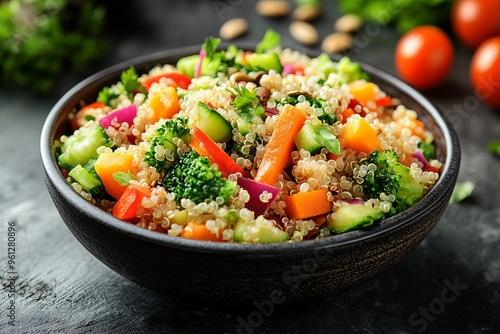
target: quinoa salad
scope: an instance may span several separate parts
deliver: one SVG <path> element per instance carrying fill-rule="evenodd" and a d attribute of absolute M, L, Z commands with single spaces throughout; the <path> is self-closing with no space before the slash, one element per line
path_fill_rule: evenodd
<path fill-rule="evenodd" d="M 56 142 L 56 155 L 61 171 L 73 189 L 89 202 L 121 220 L 155 232 L 183 238 L 221 242 L 260 243 L 293 242 L 327 237 L 371 226 L 412 206 L 428 192 L 439 178 L 442 163 L 436 159 L 433 135 L 417 117 L 417 113 L 401 104 L 397 96 L 388 96 L 357 64 L 346 57 L 334 62 L 326 53 L 313 58 L 298 51 L 281 47 L 279 35 L 269 29 L 254 51 L 243 50 L 233 45 L 220 50 L 220 39 L 208 37 L 198 53 L 182 58 L 175 64 L 158 65 L 145 74 L 138 74 L 132 66 L 123 72 L 119 82 L 101 90 L 95 100 L 71 111 L 68 118 L 74 133 L 61 136 Z"/>

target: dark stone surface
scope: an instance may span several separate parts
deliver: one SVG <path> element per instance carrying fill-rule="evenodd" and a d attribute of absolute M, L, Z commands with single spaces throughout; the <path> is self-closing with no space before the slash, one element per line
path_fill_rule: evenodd
<path fill-rule="evenodd" d="M 114 15 L 109 35 L 113 42 L 109 56 L 86 73 L 67 73 L 62 79 L 57 91 L 52 96 L 40 97 L 5 85 L 0 92 L 0 178 L 2 186 L 0 193 L 0 333 L 104 333 L 140 333 L 157 332 L 180 333 L 306 333 L 390 333 L 498 333 L 500 329 L 500 177 L 500 160 L 487 152 L 485 147 L 488 142 L 500 139 L 500 114 L 476 98 L 468 80 L 468 64 L 472 55 L 457 44 L 453 70 L 445 84 L 427 95 L 449 116 L 458 132 L 463 147 L 459 181 L 471 180 L 477 184 L 473 196 L 463 203 L 450 205 L 438 225 L 418 248 L 397 266 L 372 280 L 340 295 L 297 305 L 257 305 L 244 309 L 215 307 L 209 303 L 196 304 L 163 296 L 136 285 L 117 275 L 94 258 L 78 243 L 62 222 L 45 188 L 39 154 L 39 136 L 41 127 L 50 108 L 65 91 L 89 74 L 120 61 L 168 48 L 202 43 L 205 36 L 216 35 L 222 22 L 232 17 L 245 16 L 252 22 L 249 33 L 237 41 L 258 42 L 268 26 L 282 33 L 284 46 L 298 46 L 288 35 L 289 19 L 272 20 L 259 17 L 253 12 L 254 1 L 157 1 L 121 1 L 109 9 Z M 394 74 L 393 51 L 397 36 L 393 29 L 369 24 L 349 55 Z M 10 289 L 7 242 L 9 223 L 15 223 L 16 235 L 16 299 L 8 297 Z M 316 24 L 322 38 L 332 31 L 333 21 L 339 15 L 332 3 L 326 1 L 324 15 Z M 10 300 L 15 300 L 15 326 L 8 325 Z"/>

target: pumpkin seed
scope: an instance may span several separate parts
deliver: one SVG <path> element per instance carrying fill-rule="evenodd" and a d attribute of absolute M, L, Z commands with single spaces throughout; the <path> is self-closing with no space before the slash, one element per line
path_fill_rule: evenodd
<path fill-rule="evenodd" d="M 313 45 L 317 43 L 319 38 L 318 33 L 315 27 L 307 22 L 301 21 L 295 21 L 290 24 L 289 29 L 291 35 L 294 39 L 300 43 L 307 45 Z"/>
<path fill-rule="evenodd" d="M 350 34 L 342 32 L 336 32 L 326 36 L 322 43 L 321 48 L 324 52 L 331 53 L 339 53 L 348 50 L 353 44 L 353 38 Z"/>
<path fill-rule="evenodd" d="M 361 27 L 363 23 L 361 17 L 355 14 L 345 14 L 337 19 L 334 25 L 334 28 L 336 31 L 348 33 L 353 33 L 359 30 Z"/>
<path fill-rule="evenodd" d="M 220 28 L 219 32 L 219 36 L 223 39 L 227 40 L 231 40 L 243 35 L 248 31 L 248 21 L 243 18 L 234 18 L 225 22 Z"/>
<path fill-rule="evenodd" d="M 289 2 L 282 0 L 259 0 L 256 5 L 256 12 L 262 16 L 278 18 L 276 17 L 283 17 L 289 15 L 291 10 Z"/>
<path fill-rule="evenodd" d="M 312 4 L 308 5 L 303 5 L 298 7 L 294 10 L 292 15 L 295 20 L 310 22 L 318 18 L 321 14 L 321 6 Z"/>

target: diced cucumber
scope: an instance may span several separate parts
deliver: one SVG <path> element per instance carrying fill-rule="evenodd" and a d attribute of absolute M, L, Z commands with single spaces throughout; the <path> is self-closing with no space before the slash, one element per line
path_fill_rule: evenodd
<path fill-rule="evenodd" d="M 301 129 L 297 135 L 295 139 L 295 143 L 298 149 L 304 149 L 308 151 L 313 155 L 319 153 L 324 146 L 332 153 L 337 154 L 340 152 L 340 144 L 338 140 L 327 126 L 320 124 L 306 123 Z"/>
<path fill-rule="evenodd" d="M 200 55 L 191 55 L 186 57 L 179 59 L 176 66 L 181 72 L 185 74 L 191 78 L 195 77 L 197 67 L 199 63 L 200 59 Z M 221 59 L 212 59 L 205 57 L 202 62 L 201 75 L 207 76 L 216 77 L 218 72 L 221 65 Z"/>
<path fill-rule="evenodd" d="M 277 53 L 253 53 L 245 57 L 246 67 L 253 71 L 268 71 L 272 69 L 278 71 L 276 72 L 281 73 L 283 69 L 280 59 Z"/>
<path fill-rule="evenodd" d="M 381 209 L 368 206 L 362 203 L 357 204 L 351 204 L 339 207 L 335 212 L 335 218 L 328 218 L 327 223 L 331 231 L 338 233 L 340 233 L 368 226 L 380 220 L 384 217 L 384 213 Z"/>
<path fill-rule="evenodd" d="M 196 68 L 198 64 L 200 59 L 200 55 L 194 54 L 196 55 L 192 55 L 179 59 L 176 65 L 176 66 L 181 72 L 185 74 L 191 78 L 194 78 L 196 70 Z"/>
<path fill-rule="evenodd" d="M 285 242 L 289 240 L 289 235 L 287 233 L 276 226 L 269 227 L 261 227 L 257 233 L 258 243 L 270 243 Z M 233 229 L 234 242 L 245 242 L 244 235 L 249 228 L 255 228 L 255 225 L 248 222 L 239 219 Z"/>
<path fill-rule="evenodd" d="M 238 118 L 236 121 L 237 127 L 239 131 L 242 135 L 245 135 L 249 133 L 253 123 L 248 122 L 242 119 L 243 118 Z"/>
<path fill-rule="evenodd" d="M 99 195 L 103 190 L 103 185 L 100 179 L 96 174 L 91 172 L 85 168 L 80 165 L 76 165 L 68 174 L 69 176 L 82 186 L 82 189 L 87 192 L 94 196 Z"/>
<path fill-rule="evenodd" d="M 232 137 L 232 127 L 230 123 L 221 115 L 215 110 L 211 108 L 206 104 L 200 101 L 198 104 L 199 118 L 195 122 L 195 126 L 201 130 L 207 135 L 215 142 L 228 142 Z"/>
<path fill-rule="evenodd" d="M 296 136 L 295 143 L 298 149 L 304 149 L 312 154 L 318 154 L 323 146 L 315 140 L 315 135 L 316 127 L 311 123 L 307 123 L 303 125 L 303 126 Z"/>
<path fill-rule="evenodd" d="M 61 147 L 61 153 L 58 157 L 58 162 L 61 167 L 71 169 L 79 164 L 84 165 L 92 158 L 97 158 L 97 149 L 101 146 L 107 146 L 111 147 L 113 144 L 107 135 L 103 127 L 97 123 L 93 122 L 76 130 L 72 135 L 68 137 Z"/>

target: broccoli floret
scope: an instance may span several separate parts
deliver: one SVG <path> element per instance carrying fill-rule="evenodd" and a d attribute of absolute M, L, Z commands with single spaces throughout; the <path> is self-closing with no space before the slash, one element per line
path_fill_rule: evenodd
<path fill-rule="evenodd" d="M 179 204 L 182 198 L 189 199 L 195 203 L 210 202 L 218 197 L 222 197 L 226 203 L 232 194 L 236 187 L 236 182 L 228 180 L 222 177 L 220 172 L 215 169 L 211 166 L 208 158 L 199 156 L 193 149 L 191 151 L 182 155 L 171 167 L 166 173 L 163 179 L 163 186 L 170 192 L 174 193 Z"/>
<path fill-rule="evenodd" d="M 343 57 L 338 61 L 336 72 L 338 73 L 341 83 L 348 83 L 354 81 L 363 79 L 368 81 L 369 77 L 368 74 L 363 71 L 359 63 L 351 61 L 348 57 Z"/>
<path fill-rule="evenodd" d="M 70 136 L 66 138 L 60 148 L 60 154 L 58 157 L 58 162 L 61 167 L 66 168 L 70 170 L 79 164 L 83 166 L 92 158 L 96 158 L 98 156 L 97 149 L 101 146 L 113 147 L 113 143 L 106 133 L 103 127 L 98 122 L 90 121 L 77 130 Z"/>
<path fill-rule="evenodd" d="M 174 161 L 174 159 L 170 159 L 167 157 L 171 156 L 175 158 L 178 157 L 177 146 L 175 138 L 181 139 L 184 143 L 188 144 L 191 139 L 190 129 L 187 127 L 188 119 L 184 118 L 176 118 L 168 120 L 156 130 L 156 135 L 149 138 L 151 146 L 145 157 L 144 162 L 151 166 L 155 167 L 158 172 L 162 172 L 169 168 Z"/>
<path fill-rule="evenodd" d="M 316 59 L 316 66 L 318 71 L 324 74 L 327 80 L 329 76 L 332 73 L 336 74 L 335 78 L 337 78 L 339 84 L 345 84 L 354 81 L 362 79 L 368 80 L 369 78 L 368 74 L 363 71 L 359 63 L 352 61 L 347 57 L 343 57 L 337 62 L 333 61 L 328 54 L 322 52 Z M 328 80 L 326 82 L 328 85 Z"/>
<path fill-rule="evenodd" d="M 410 168 L 398 162 L 398 156 L 395 152 L 387 150 L 383 152 L 376 150 L 371 153 L 370 157 L 361 163 L 367 166 L 367 172 L 364 177 L 363 187 L 366 194 L 372 198 L 379 198 L 382 193 L 389 195 L 393 195 L 395 199 L 392 204 L 392 208 L 389 212 L 389 216 L 402 211 L 419 201 L 423 196 L 424 190 L 422 185 L 414 181 L 410 173 Z M 377 166 L 374 171 L 372 166 Z"/>

